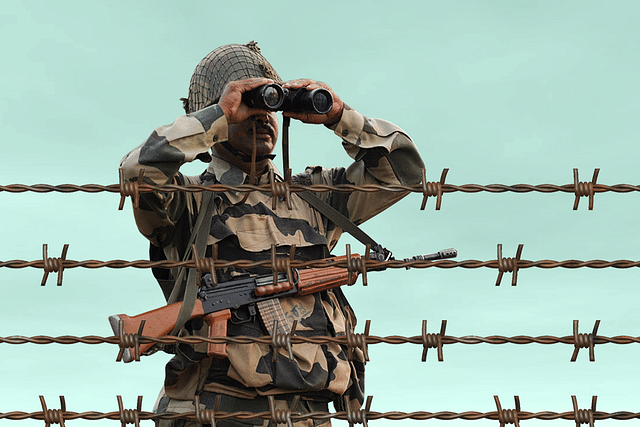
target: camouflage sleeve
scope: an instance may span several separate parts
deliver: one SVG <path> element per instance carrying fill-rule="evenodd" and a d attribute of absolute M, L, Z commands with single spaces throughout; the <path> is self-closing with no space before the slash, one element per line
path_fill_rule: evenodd
<path fill-rule="evenodd" d="M 415 145 L 411 139 L 402 129 L 387 121 L 368 118 L 346 105 L 340 122 L 332 128 L 335 134 L 342 138 L 342 144 L 347 153 L 354 161 L 349 167 L 327 169 L 318 166 L 307 168 L 306 172 L 311 178 L 310 183 L 332 185 L 347 184 L 364 185 L 368 184 L 385 185 L 413 185 L 421 183 L 421 169 L 425 167 Z M 407 192 L 381 192 L 356 192 L 348 193 L 340 192 L 318 193 L 317 195 L 341 212 L 356 224 L 360 224 L 381 212 L 407 195 Z M 332 248 L 341 232 L 328 223 L 328 240 Z"/>
<path fill-rule="evenodd" d="M 194 178 L 184 177 L 179 172 L 179 168 L 184 164 L 192 161 L 210 149 L 216 142 L 226 140 L 228 129 L 226 118 L 218 105 L 213 105 L 195 113 L 177 118 L 171 125 L 162 126 L 154 130 L 145 142 L 126 155 L 119 164 L 123 172 L 125 181 L 132 182 L 137 181 L 140 169 L 144 169 L 143 183 L 158 185 L 193 183 Z M 191 195 L 179 192 L 167 193 L 140 193 L 140 207 L 133 212 L 139 231 L 156 246 L 165 247 L 172 241 L 174 227 L 187 208 L 194 212 L 193 204 L 199 200 L 200 194 Z"/>

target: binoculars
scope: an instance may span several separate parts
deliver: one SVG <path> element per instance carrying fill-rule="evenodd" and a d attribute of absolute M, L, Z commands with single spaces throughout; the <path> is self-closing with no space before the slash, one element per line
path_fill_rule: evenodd
<path fill-rule="evenodd" d="M 331 110 L 333 102 L 333 97 L 329 91 L 321 88 L 312 90 L 307 90 L 306 88 L 292 89 L 287 89 L 275 83 L 270 83 L 259 87 L 244 93 L 242 99 L 244 103 L 250 107 L 263 109 L 271 111 L 280 111 L 303 112 L 318 114 L 326 114 Z"/>

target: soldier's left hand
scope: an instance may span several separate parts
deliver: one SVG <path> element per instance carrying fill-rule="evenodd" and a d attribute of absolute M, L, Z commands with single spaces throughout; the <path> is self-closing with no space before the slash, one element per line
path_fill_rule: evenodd
<path fill-rule="evenodd" d="M 299 120 L 305 123 L 318 124 L 325 124 L 327 127 L 338 123 L 341 118 L 344 106 L 343 102 L 339 97 L 327 84 L 309 79 L 297 79 L 283 83 L 282 87 L 289 89 L 294 89 L 305 88 L 308 90 L 312 90 L 320 88 L 328 90 L 331 94 L 333 98 L 333 102 L 332 109 L 326 114 L 319 114 L 296 112 L 283 112 L 283 115 L 289 117 Z"/>

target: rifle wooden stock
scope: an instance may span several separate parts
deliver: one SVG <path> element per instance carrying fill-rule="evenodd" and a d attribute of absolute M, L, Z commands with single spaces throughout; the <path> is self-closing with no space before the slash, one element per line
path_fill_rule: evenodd
<path fill-rule="evenodd" d="M 119 321 L 123 320 L 125 334 L 134 334 L 138 332 L 141 322 L 145 319 L 145 326 L 142 335 L 157 338 L 165 336 L 173 330 L 182 306 L 182 302 L 170 304 L 132 317 L 123 314 L 110 316 L 109 320 L 114 334 L 119 336 Z M 357 273 L 352 273 L 352 283 L 349 283 L 349 274 L 347 268 L 337 267 L 298 269 L 298 295 L 303 296 L 345 285 L 352 285 L 357 280 Z M 189 320 L 199 317 L 202 317 L 209 327 L 209 337 L 222 337 L 227 335 L 227 322 L 231 316 L 230 309 L 225 309 L 211 313 L 205 314 L 201 299 L 196 299 L 194 308 Z M 228 356 L 225 343 L 208 343 L 208 356 L 223 358 Z M 282 287 L 269 285 L 261 287 L 267 289 L 259 294 L 263 296 L 267 295 L 277 298 Z M 130 349 L 125 349 L 122 360 L 127 363 L 135 360 Z M 154 343 L 139 344 L 139 352 L 142 354 L 152 348 Z M 346 256 L 329 258 L 334 261 L 346 260 Z M 356 254 L 352 254 L 352 258 L 360 256 Z"/>
<path fill-rule="evenodd" d="M 114 315 L 109 317 L 110 324 L 115 335 L 119 335 L 119 321 L 123 320 L 124 334 L 136 334 L 141 323 L 145 319 L 145 326 L 142 335 L 157 338 L 165 336 L 170 333 L 176 323 L 182 304 L 181 302 L 168 305 L 131 317 L 124 314 Z M 227 335 L 227 321 L 232 316 L 229 309 L 205 315 L 201 301 L 196 299 L 194 309 L 189 320 L 200 317 L 208 324 L 210 337 Z M 215 357 L 227 357 L 226 343 L 208 343 L 208 355 Z M 123 361 L 127 363 L 135 360 L 130 348 L 124 350 Z M 139 348 L 140 355 L 152 348 L 155 343 L 140 343 Z"/>

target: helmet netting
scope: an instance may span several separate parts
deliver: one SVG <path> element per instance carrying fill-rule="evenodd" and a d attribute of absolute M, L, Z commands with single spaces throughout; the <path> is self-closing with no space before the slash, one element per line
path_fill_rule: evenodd
<path fill-rule="evenodd" d="M 188 99 L 182 98 L 185 111 L 191 113 L 218 102 L 225 86 L 228 82 L 250 78 L 265 77 L 282 84 L 282 80 L 269 62 L 262 56 L 256 42 L 251 42 L 245 45 L 232 44 L 219 47 L 207 55 L 196 67 L 190 82 Z"/>

